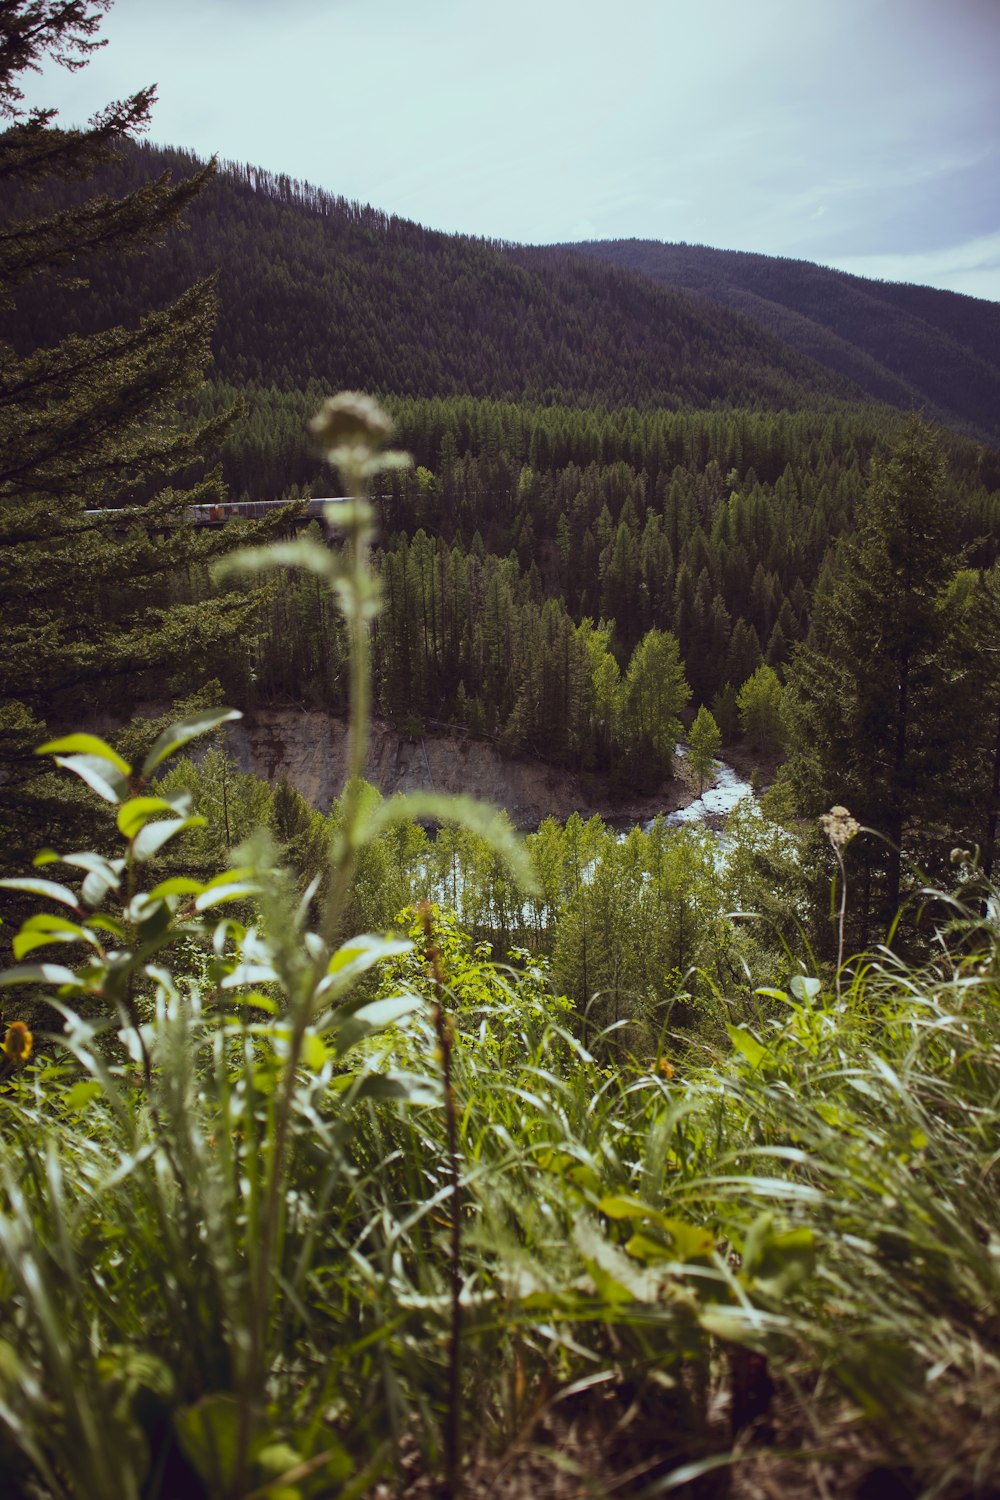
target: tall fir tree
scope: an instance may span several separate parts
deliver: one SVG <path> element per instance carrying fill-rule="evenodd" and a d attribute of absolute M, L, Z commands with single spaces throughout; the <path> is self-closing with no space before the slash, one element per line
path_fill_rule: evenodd
<path fill-rule="evenodd" d="M 786 769 L 802 812 L 815 816 L 834 804 L 845 804 L 859 821 L 883 837 L 857 841 L 863 864 L 860 939 L 866 941 L 870 913 L 890 923 L 900 906 L 903 858 L 919 852 L 940 811 L 939 796 L 957 735 L 943 653 L 945 629 L 942 592 L 955 571 L 956 518 L 950 510 L 945 461 L 932 431 L 915 417 L 910 420 L 887 459 L 875 462 L 853 536 L 842 544 L 829 591 L 816 601 L 809 639 L 796 650 L 789 666 L 786 713 L 792 750 Z"/>
<path fill-rule="evenodd" d="M 47 58 L 76 69 L 100 43 L 95 34 L 111 0 L 3 0 L 0 4 L 0 119 L 10 123 L 0 136 L 0 195 L 5 209 L 0 234 L 0 302 L 13 339 L 0 345 L 0 618 L 5 642 L 0 664 L 0 814 L 8 852 L 50 815 L 28 788 L 39 775 L 30 753 L 44 731 L 96 707 L 127 708 L 135 702 L 142 672 L 175 675 L 187 663 L 188 683 L 211 648 L 243 627 L 251 604 L 235 592 L 213 602 L 176 605 L 172 581 L 247 537 L 196 532 L 188 520 L 189 505 L 222 498 L 219 474 L 197 475 L 228 423 L 226 415 L 198 423 L 185 413 L 182 400 L 201 384 L 209 355 L 216 298 L 211 280 L 194 285 L 171 306 L 152 311 L 135 326 L 107 328 L 87 338 L 69 333 L 56 344 L 34 349 L 18 329 L 18 296 L 26 287 L 57 285 L 87 298 L 86 269 L 94 255 L 130 256 L 157 242 L 211 176 L 211 165 L 178 184 L 166 176 L 116 200 L 77 189 L 69 205 L 47 215 L 32 211 L 33 190 L 53 176 L 84 182 L 148 122 L 155 94 L 150 87 L 106 108 L 86 129 L 62 129 L 54 123 L 54 110 L 26 109 L 22 81 Z"/>
<path fill-rule="evenodd" d="M 946 671 L 961 712 L 956 722 L 955 751 L 950 783 L 955 809 L 951 832 L 977 848 L 982 871 L 988 879 L 995 876 L 1000 815 L 1000 564 L 995 563 L 990 569 L 960 571 L 953 581 L 946 598 L 947 642 Z"/>

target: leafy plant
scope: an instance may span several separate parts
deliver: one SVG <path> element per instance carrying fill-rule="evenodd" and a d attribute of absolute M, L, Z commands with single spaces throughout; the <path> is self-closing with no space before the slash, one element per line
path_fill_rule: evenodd
<path fill-rule="evenodd" d="M 6 984 L 41 984 L 65 1025 L 55 1060 L 15 1080 L 3 1101 L 8 1123 L 0 1238 L 7 1289 L 7 1379 L 0 1414 L 12 1443 L 54 1495 L 160 1495 L 172 1465 L 187 1465 L 210 1496 L 328 1493 L 355 1471 L 328 1413 L 337 1408 L 328 1338 L 321 1337 L 310 1298 L 349 1245 L 320 1222 L 338 1186 L 356 1170 L 348 1149 L 357 1110 L 366 1098 L 440 1099 L 438 1085 L 350 1066 L 349 1057 L 370 1035 L 418 1010 L 421 998 L 408 989 L 374 1001 L 354 988 L 365 971 L 410 947 L 409 939 L 345 935 L 343 921 L 358 856 L 390 821 L 419 816 L 464 816 L 523 872 L 528 867 L 507 827 L 471 804 L 424 797 L 371 806 L 360 792 L 370 708 L 366 633 L 376 603 L 368 561 L 370 518 L 361 494 L 371 472 L 391 459 L 379 451 L 386 424 L 374 404 L 352 396 L 329 403 L 324 420 L 331 451 L 357 492 L 340 554 L 310 540 L 241 558 L 250 569 L 290 562 L 311 569 L 337 591 L 352 638 L 351 769 L 330 851 L 325 895 L 316 923 L 309 920 L 314 884 L 302 899 L 264 831 L 244 845 L 234 867 L 209 879 L 157 874 L 156 861 L 173 839 L 203 824 L 185 791 L 169 791 L 157 780 L 173 753 L 237 715 L 205 711 L 165 729 L 137 770 L 95 735 L 74 734 L 41 747 L 113 810 L 121 855 L 44 851 L 35 862 L 43 874 L 3 882 L 58 909 L 29 916 L 14 939 L 15 966 L 0 977 Z M 73 965 L 33 958 L 57 945 L 84 951 Z M 188 960 L 200 952 L 197 978 L 170 960 L 172 949 Z M 49 878 L 59 865 L 79 887 Z"/>

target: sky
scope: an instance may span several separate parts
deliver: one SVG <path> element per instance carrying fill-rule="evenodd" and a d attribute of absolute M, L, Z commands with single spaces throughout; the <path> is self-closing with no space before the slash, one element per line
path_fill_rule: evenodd
<path fill-rule="evenodd" d="M 1000 0 L 493 0 L 117 0 L 102 29 L 108 44 L 77 74 L 49 66 L 25 88 L 28 102 L 57 107 L 61 124 L 81 124 L 107 103 L 152 82 L 159 88 L 149 139 L 268 168 L 434 228 L 531 243 L 624 238 L 682 241 L 812 260 L 867 276 L 918 282 L 1000 301 Z"/>

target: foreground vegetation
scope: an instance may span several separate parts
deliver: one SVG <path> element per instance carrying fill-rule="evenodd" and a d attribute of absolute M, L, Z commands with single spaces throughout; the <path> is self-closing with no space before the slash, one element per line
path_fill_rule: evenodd
<path fill-rule="evenodd" d="M 453 1494 L 529 1464 L 531 1492 L 553 1492 L 574 1464 L 596 1493 L 727 1493 L 754 1464 L 781 1463 L 786 1493 L 828 1477 L 901 1469 L 915 1493 L 985 1495 L 1000 1463 L 997 1158 L 1000 1075 L 996 897 L 974 889 L 925 909 L 934 958 L 905 965 L 888 951 L 817 969 L 808 949 L 785 954 L 786 984 L 725 986 L 692 959 L 673 970 L 686 1014 L 657 1001 L 613 1018 L 552 992 L 543 963 L 522 951 L 504 968 L 434 902 L 410 910 L 395 936 L 355 933 L 390 836 L 412 840 L 412 819 L 461 819 L 496 861 L 489 889 L 523 887 L 522 913 L 544 910 L 576 832 L 548 829 L 528 860 L 504 824 L 472 806 L 423 797 L 378 803 L 354 775 L 333 819 L 324 866 L 307 884 L 261 830 L 217 873 L 166 866 L 168 851 L 207 836 L 170 758 L 227 716 L 209 711 L 165 729 L 136 768 L 95 736 L 72 736 L 43 747 L 114 813 L 118 850 L 40 854 L 37 875 L 5 883 L 47 907 L 22 922 L 6 984 L 44 994 L 63 1027 L 38 1036 L 19 1018 L 6 1025 L 0 1237 L 0 1423 L 9 1492 L 23 1497 L 359 1496 L 421 1470 Z M 304 540 L 241 559 L 244 568 L 291 561 L 335 588 L 352 647 L 352 769 L 361 769 L 368 718 L 369 515 L 358 501 L 341 553 Z M 696 844 L 655 831 L 616 844 L 626 862 L 688 858 L 687 885 L 640 880 L 649 939 L 668 929 L 673 895 L 697 893 Z M 324 436 L 357 489 L 380 463 L 381 417 L 363 402 L 333 403 Z M 575 875 L 597 904 L 603 831 Z M 621 954 L 642 932 L 591 934 L 591 954 Z M 855 828 L 841 813 L 827 824 L 834 860 Z"/>
<path fill-rule="evenodd" d="M 881 953 L 732 1002 L 723 992 L 685 1030 L 666 1024 L 651 1048 L 621 1045 L 627 1022 L 586 1028 L 579 1008 L 553 995 L 541 963 L 498 966 L 436 906 L 409 912 L 407 935 L 335 937 L 345 869 L 379 822 L 363 818 L 335 844 L 327 898 L 318 917 L 260 842 L 214 880 L 148 875 L 153 848 L 186 821 L 186 806 L 139 785 L 96 744 L 65 744 L 59 753 L 105 767 L 125 845 L 120 860 L 69 855 L 80 893 L 52 880 L 49 855 L 33 886 L 50 908 L 25 922 L 14 948 L 22 960 L 66 942 L 83 960 L 20 966 L 7 978 L 44 984 L 65 1028 L 34 1037 L 16 1020 L 5 1035 L 0 1401 L 4 1470 L 12 1495 L 224 1497 L 363 1494 L 411 1451 L 456 1494 L 463 1466 L 475 1477 L 536 1448 L 559 1444 L 566 1413 L 586 1438 L 575 1459 L 597 1484 L 652 1495 L 689 1479 L 721 1495 L 746 1467 L 767 1462 L 777 1428 L 785 1484 L 810 1494 L 817 1465 L 835 1487 L 876 1464 L 905 1469 L 915 1494 L 988 1494 L 997 1465 L 1000 1073 L 996 897 L 980 910 L 937 902 L 939 958 L 918 968 Z"/>

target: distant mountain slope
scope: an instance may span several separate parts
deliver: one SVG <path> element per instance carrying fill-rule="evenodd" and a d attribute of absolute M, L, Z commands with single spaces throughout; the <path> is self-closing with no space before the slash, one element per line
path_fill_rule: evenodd
<path fill-rule="evenodd" d="M 51 286 L 31 288 L 0 332 L 21 346 L 51 342 L 67 325 L 88 328 L 137 316 L 152 304 L 164 302 L 197 277 L 219 271 L 220 314 L 215 343 L 218 372 L 224 379 L 295 389 L 314 379 L 329 387 L 355 386 L 413 396 L 464 394 L 541 403 L 793 407 L 813 400 L 860 399 L 859 390 L 735 312 L 592 259 L 442 234 L 246 166 L 223 170 L 189 212 L 189 233 L 170 237 L 165 247 L 142 259 L 94 264 L 88 293 L 61 292 Z M 100 182 L 111 193 L 135 187 L 166 170 L 187 174 L 197 163 L 187 154 L 137 147 Z M 45 211 L 94 186 L 55 183 L 29 202 L 7 202 L 12 213 Z"/>
<path fill-rule="evenodd" d="M 627 240 L 552 247 L 555 255 L 571 250 L 620 267 L 639 271 L 660 284 L 693 292 L 712 304 L 731 308 L 754 320 L 800 352 L 863 388 L 872 398 L 903 407 L 922 407 L 932 416 L 995 442 L 1000 436 L 1000 304 L 926 287 L 873 281 L 801 261 L 680 244 Z"/>

